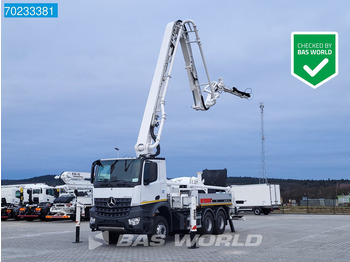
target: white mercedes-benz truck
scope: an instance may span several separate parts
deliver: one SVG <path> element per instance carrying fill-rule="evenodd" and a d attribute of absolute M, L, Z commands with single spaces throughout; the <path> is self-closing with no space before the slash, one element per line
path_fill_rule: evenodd
<path fill-rule="evenodd" d="M 91 181 L 94 186 L 94 204 L 90 211 L 90 228 L 94 231 L 104 231 L 104 236 L 110 245 L 117 242 L 120 234 L 128 233 L 135 234 L 160 235 L 165 238 L 169 233 L 177 231 L 188 231 L 192 233 L 198 231 L 203 234 L 219 234 L 223 233 L 228 222 L 234 232 L 232 220 L 237 214 L 231 188 L 219 183 L 213 183 L 209 186 L 202 178 L 202 172 L 198 173 L 196 177 L 185 177 L 168 180 L 166 173 L 166 163 L 165 158 L 158 157 L 160 150 L 159 145 L 166 117 L 165 108 L 165 97 L 177 48 L 181 45 L 194 102 L 193 109 L 205 111 L 214 105 L 222 92 L 230 93 L 243 98 L 249 98 L 250 94 L 234 88 L 225 87 L 222 77 L 217 81 L 210 80 L 202 49 L 201 43 L 195 23 L 191 20 L 170 22 L 166 28 L 149 94 L 142 121 L 137 142 L 135 146 L 136 158 L 99 159 L 92 164 Z M 192 50 L 194 46 L 198 47 L 206 77 L 206 83 L 200 83 L 194 60 Z M 206 99 L 202 97 L 202 92 L 208 93 Z"/>

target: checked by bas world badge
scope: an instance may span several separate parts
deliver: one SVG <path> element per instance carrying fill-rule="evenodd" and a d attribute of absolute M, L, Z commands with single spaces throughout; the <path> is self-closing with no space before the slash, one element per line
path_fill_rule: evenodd
<path fill-rule="evenodd" d="M 338 74 L 338 36 L 337 32 L 293 32 L 291 35 L 291 74 L 313 88 L 316 88 L 333 78 Z"/>

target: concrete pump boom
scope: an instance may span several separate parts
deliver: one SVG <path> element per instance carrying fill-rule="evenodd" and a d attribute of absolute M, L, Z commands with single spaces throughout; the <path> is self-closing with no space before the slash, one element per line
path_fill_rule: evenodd
<path fill-rule="evenodd" d="M 240 91 L 235 88 L 229 88 L 225 86 L 222 78 L 212 82 L 210 79 L 203 52 L 201 42 L 196 25 L 192 20 L 179 21 L 181 20 L 169 23 L 166 27 L 159 55 L 151 86 L 142 121 L 137 142 L 135 146 L 135 151 L 137 156 L 157 156 L 160 152 L 160 141 L 166 116 L 165 109 L 165 98 L 167 89 L 171 75 L 174 59 L 177 49 L 180 44 L 184 58 L 194 102 L 193 108 L 196 110 L 208 110 L 211 106 L 215 105 L 216 101 L 219 97 L 222 91 L 233 94 L 242 98 L 249 98 L 251 94 Z M 192 44 L 197 44 L 198 46 L 206 76 L 206 83 L 200 83 L 199 81 L 192 51 Z M 208 93 L 205 101 L 202 95 L 202 91 Z M 159 128 L 157 134 L 155 134 L 155 128 Z M 156 153 L 153 152 L 157 149 Z"/>

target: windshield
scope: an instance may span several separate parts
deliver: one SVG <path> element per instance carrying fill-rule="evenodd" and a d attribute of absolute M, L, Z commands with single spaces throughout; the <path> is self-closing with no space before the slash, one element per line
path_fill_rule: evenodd
<path fill-rule="evenodd" d="M 21 196 L 21 194 L 19 190 L 18 189 L 15 193 L 15 197 L 18 198 L 22 197 Z"/>
<path fill-rule="evenodd" d="M 33 189 L 33 194 L 41 194 L 42 193 L 41 189 Z"/>
<path fill-rule="evenodd" d="M 141 159 L 124 159 L 120 160 L 112 160 L 98 161 L 96 165 L 95 172 L 96 177 L 95 178 L 95 187 L 133 187 L 140 184 L 141 170 Z"/>
<path fill-rule="evenodd" d="M 55 196 L 55 189 L 46 189 L 46 194 L 48 195 Z"/>
<path fill-rule="evenodd" d="M 70 196 L 61 196 L 57 198 L 52 202 L 56 203 L 69 203 L 76 197 L 72 195 Z"/>

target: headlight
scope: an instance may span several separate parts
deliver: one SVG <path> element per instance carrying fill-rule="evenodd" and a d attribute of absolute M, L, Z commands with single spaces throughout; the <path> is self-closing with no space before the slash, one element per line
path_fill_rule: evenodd
<path fill-rule="evenodd" d="M 134 226 L 139 224 L 140 222 L 140 217 L 138 217 L 134 218 L 128 219 L 129 225 L 133 225 Z"/>
<path fill-rule="evenodd" d="M 96 219 L 94 217 L 90 217 L 90 224 L 95 224 Z"/>

